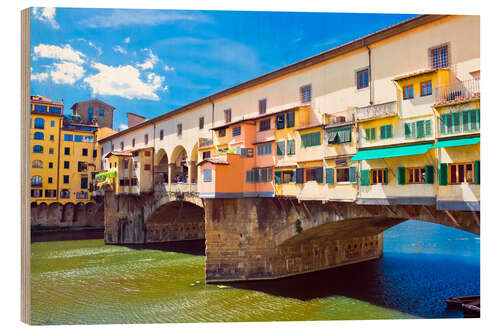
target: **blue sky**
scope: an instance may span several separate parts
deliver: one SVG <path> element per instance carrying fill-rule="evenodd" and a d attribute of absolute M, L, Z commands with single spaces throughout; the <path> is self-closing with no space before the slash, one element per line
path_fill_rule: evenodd
<path fill-rule="evenodd" d="M 94 98 L 98 98 L 116 107 L 114 129 L 126 126 L 126 112 L 132 112 L 151 118 L 157 116 L 221 90 L 350 41 L 416 15 L 382 14 L 205 11 L 101 9 L 53 8 L 33 8 L 31 33 L 32 75 L 31 93 L 45 96 L 54 100 L 65 100 L 65 113 L 69 114 L 71 106 L 76 102 Z"/>

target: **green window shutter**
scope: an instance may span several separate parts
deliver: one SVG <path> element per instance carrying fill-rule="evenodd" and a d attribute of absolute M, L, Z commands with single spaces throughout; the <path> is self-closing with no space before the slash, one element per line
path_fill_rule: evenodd
<path fill-rule="evenodd" d="M 448 181 L 447 163 L 440 163 L 438 172 L 439 174 L 439 185 L 443 185 L 441 186 L 447 185 Z"/>
<path fill-rule="evenodd" d="M 351 142 L 352 138 L 351 140 L 352 135 L 351 133 L 352 129 L 353 128 L 349 127 L 345 129 L 345 142 Z"/>
<path fill-rule="evenodd" d="M 296 174 L 297 174 L 295 169 L 294 171 L 293 169 L 292 174 L 292 183 L 296 183 Z"/>
<path fill-rule="evenodd" d="M 419 138 L 425 137 L 424 136 L 424 132 L 425 128 L 424 127 L 424 121 L 418 121 L 416 122 L 417 130 L 416 137 Z"/>
<path fill-rule="evenodd" d="M 362 186 L 366 186 L 370 185 L 370 170 L 361 170 L 360 173 L 360 185 Z"/>
<path fill-rule="evenodd" d="M 453 127 L 452 114 L 447 114 L 446 117 L 446 134 L 450 134 L 453 133 Z"/>
<path fill-rule="evenodd" d="M 278 156 L 283 156 L 285 153 L 285 141 L 281 141 L 276 143 L 277 153 Z"/>
<path fill-rule="evenodd" d="M 475 184 L 480 184 L 480 161 L 478 160 L 477 159 L 474 163 L 474 170 Z"/>
<path fill-rule="evenodd" d="M 432 121 L 430 120 L 425 120 L 425 137 L 431 136 L 432 134 Z"/>
<path fill-rule="evenodd" d="M 376 128 L 374 127 L 373 129 L 372 127 L 370 131 L 371 135 L 371 140 L 376 140 Z"/>
<path fill-rule="evenodd" d="M 307 145 L 306 141 L 307 135 L 303 134 L 302 136 L 301 134 L 301 139 L 302 147 L 307 147 Z"/>
<path fill-rule="evenodd" d="M 313 145 L 320 145 L 321 143 L 321 132 L 316 132 L 312 134 L 314 139 L 314 141 Z"/>
<path fill-rule="evenodd" d="M 466 131 L 470 131 L 471 129 L 471 119 L 472 110 L 466 110 L 468 111 L 463 111 L 463 121 L 462 119 L 463 125 L 463 130 Z"/>
<path fill-rule="evenodd" d="M 295 125 L 295 113 L 293 110 L 292 112 L 288 112 L 286 115 L 287 128 L 294 127 Z"/>
<path fill-rule="evenodd" d="M 349 182 L 352 183 L 356 183 L 357 181 L 357 168 L 356 166 L 353 166 L 349 167 Z"/>
<path fill-rule="evenodd" d="M 316 182 L 318 183 L 322 183 L 323 181 L 323 168 L 321 167 L 316 167 L 315 173 L 316 175 Z"/>
<path fill-rule="evenodd" d="M 410 123 L 405 123 L 404 126 L 405 134 L 405 138 L 407 139 L 411 138 L 411 130 Z"/>
<path fill-rule="evenodd" d="M 334 182 L 334 169 L 332 168 L 326 168 L 326 184 L 333 184 Z"/>
<path fill-rule="evenodd" d="M 479 129 L 479 109 L 475 109 L 470 111 L 470 126 L 471 130 L 475 130 Z"/>
<path fill-rule="evenodd" d="M 367 141 L 372 140 L 374 139 L 371 136 L 371 128 L 367 128 L 366 130 L 365 128 L 365 136 Z"/>
<path fill-rule="evenodd" d="M 385 131 L 385 126 L 380 126 L 380 139 L 384 139 L 386 138 Z"/>
<path fill-rule="evenodd" d="M 384 171 L 384 180 L 385 178 L 384 184 L 388 184 L 388 168 L 385 168 Z"/>
<path fill-rule="evenodd" d="M 405 167 L 398 167 L 398 184 L 400 185 L 404 185 L 406 182 L 406 176 Z"/>
<path fill-rule="evenodd" d="M 281 171 L 275 171 L 275 184 L 281 184 Z"/>
<path fill-rule="evenodd" d="M 304 183 L 304 169 L 302 168 L 297 168 L 296 171 L 296 183 L 299 184 Z"/>
<path fill-rule="evenodd" d="M 477 129 L 481 128 L 480 127 L 480 109 L 476 109 L 475 112 L 476 110 L 476 119 Z"/>
<path fill-rule="evenodd" d="M 440 128 L 439 126 L 440 132 L 440 134 L 446 134 L 446 118 L 445 116 L 447 115 L 441 115 L 439 118 L 439 122 Z"/>
<path fill-rule="evenodd" d="M 393 136 L 392 129 L 392 125 L 387 125 L 386 128 L 386 137 L 388 138 L 392 138 Z"/>
<path fill-rule="evenodd" d="M 461 113 L 463 112 L 456 112 L 452 114 L 453 118 L 453 133 L 457 133 L 461 132 Z"/>
<path fill-rule="evenodd" d="M 434 184 L 434 166 L 432 165 L 427 165 L 425 168 L 426 184 Z"/>

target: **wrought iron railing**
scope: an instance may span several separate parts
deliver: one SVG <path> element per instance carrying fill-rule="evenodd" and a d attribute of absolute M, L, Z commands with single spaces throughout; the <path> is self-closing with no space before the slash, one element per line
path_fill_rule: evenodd
<path fill-rule="evenodd" d="M 435 89 L 436 104 L 449 103 L 472 99 L 473 98 L 480 98 L 480 79 L 471 79 L 473 80 L 468 80 L 454 83 L 437 87 Z"/>

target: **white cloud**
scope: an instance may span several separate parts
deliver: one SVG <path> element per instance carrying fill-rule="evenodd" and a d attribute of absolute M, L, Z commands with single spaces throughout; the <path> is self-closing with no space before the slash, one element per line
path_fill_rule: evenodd
<path fill-rule="evenodd" d="M 54 83 L 63 84 L 72 84 L 84 76 L 85 71 L 82 66 L 69 62 L 58 63 L 54 64 L 54 69 L 50 73 L 51 78 Z"/>
<path fill-rule="evenodd" d="M 164 90 L 168 87 L 162 87 L 165 78 L 152 73 L 148 73 L 146 82 L 140 79 L 140 71 L 136 68 L 130 65 L 113 67 L 98 63 L 93 63 L 91 66 L 100 72 L 96 74 L 83 79 L 89 86 L 94 94 L 105 95 L 113 95 L 120 96 L 127 99 L 138 99 L 159 100 L 158 94 L 154 93 L 158 90 Z"/>
<path fill-rule="evenodd" d="M 97 46 L 90 41 L 88 41 L 89 46 L 90 46 L 97 50 L 98 52 L 98 56 L 102 55 L 102 48 Z"/>
<path fill-rule="evenodd" d="M 119 130 L 123 130 L 128 129 L 128 126 L 125 124 L 120 124 L 119 126 Z"/>
<path fill-rule="evenodd" d="M 56 9 L 52 7 L 46 7 L 40 8 L 34 7 L 33 10 L 33 17 L 38 20 L 47 23 L 53 27 L 55 29 L 59 29 L 59 26 L 60 27 L 58 23 L 55 19 L 56 15 Z"/>
<path fill-rule="evenodd" d="M 31 80 L 41 81 L 45 81 L 49 78 L 49 74 L 47 73 L 43 73 L 43 72 L 41 73 L 31 74 Z"/>
<path fill-rule="evenodd" d="M 206 22 L 210 22 L 211 18 L 207 15 L 196 13 L 186 13 L 177 11 L 155 10 L 136 10 L 118 9 L 112 11 L 108 14 L 89 17 L 78 22 L 78 23 L 91 28 L 114 28 L 122 26 L 139 25 L 149 25 L 151 26 L 179 21 Z"/>
<path fill-rule="evenodd" d="M 152 50 L 150 49 L 145 48 L 140 51 L 148 52 L 148 57 L 143 64 L 139 63 L 136 65 L 142 69 L 142 70 L 153 69 L 154 65 L 158 62 L 158 58 L 157 56 L 153 54 Z"/>
<path fill-rule="evenodd" d="M 125 41 L 123 42 L 127 44 L 130 43 L 130 37 L 126 37 L 123 41 Z"/>
<path fill-rule="evenodd" d="M 176 69 L 173 67 L 171 67 L 167 65 L 165 65 L 164 68 L 165 71 L 173 71 Z"/>
<path fill-rule="evenodd" d="M 80 64 L 84 62 L 85 55 L 79 51 L 75 50 L 68 44 L 67 44 L 62 47 L 54 45 L 40 44 L 34 47 L 34 61 L 38 58 L 48 58 L 55 59 L 63 61 L 68 61 Z"/>
<path fill-rule="evenodd" d="M 112 49 L 116 52 L 123 54 L 127 54 L 127 51 L 122 47 L 118 45 L 117 45 Z"/>

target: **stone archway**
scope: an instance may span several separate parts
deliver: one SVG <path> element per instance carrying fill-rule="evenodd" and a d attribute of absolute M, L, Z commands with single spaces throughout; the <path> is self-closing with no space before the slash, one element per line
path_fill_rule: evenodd
<path fill-rule="evenodd" d="M 163 148 L 159 149 L 155 156 L 154 161 L 154 183 L 155 185 L 167 183 L 169 182 L 169 176 L 168 178 L 169 172 L 168 158 L 167 154 Z"/>
<path fill-rule="evenodd" d="M 188 180 L 189 170 L 188 159 L 188 155 L 186 150 L 183 146 L 179 145 L 179 146 L 175 147 L 172 153 L 170 160 L 169 176 L 172 183 L 186 183 Z"/>

